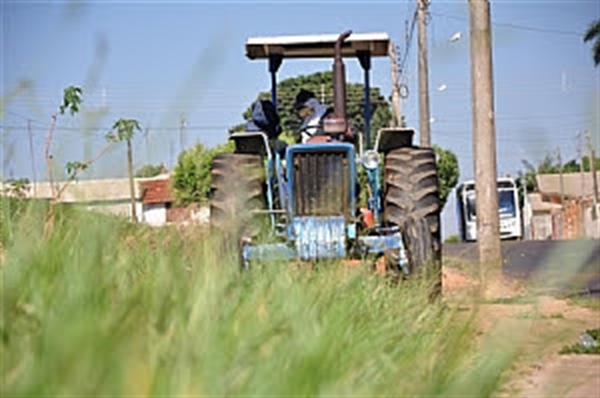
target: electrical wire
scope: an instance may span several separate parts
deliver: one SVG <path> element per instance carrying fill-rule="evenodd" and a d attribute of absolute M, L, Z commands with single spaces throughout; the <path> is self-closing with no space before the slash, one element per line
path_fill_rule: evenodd
<path fill-rule="evenodd" d="M 498 22 L 492 22 L 490 25 L 500 27 L 507 27 L 516 29 L 532 31 L 542 33 L 547 33 L 565 35 L 576 36 L 583 37 L 583 33 L 579 32 L 562 30 L 545 28 L 536 27 L 523 25 L 519 24 Z M 438 12 L 430 12 L 431 15 L 452 19 L 468 21 L 470 19 L 467 17 L 447 14 Z"/>
<path fill-rule="evenodd" d="M 403 76 L 407 62 L 410 49 L 412 45 L 415 27 L 418 11 L 418 6 L 416 6 L 413 15 L 408 35 L 405 42 L 405 50 L 400 62 L 398 69 L 399 76 Z"/>

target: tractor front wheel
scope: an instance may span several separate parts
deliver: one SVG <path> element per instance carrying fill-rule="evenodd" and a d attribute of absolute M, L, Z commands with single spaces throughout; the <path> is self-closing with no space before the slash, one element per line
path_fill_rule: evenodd
<path fill-rule="evenodd" d="M 408 255 L 410 274 L 423 271 L 434 278 L 434 294 L 438 295 L 441 291 L 441 246 L 439 184 L 438 180 L 435 153 L 432 149 L 413 147 L 403 147 L 389 152 L 385 157 L 384 182 L 384 220 L 387 225 L 399 227 L 403 235 L 404 245 Z M 388 266 L 394 271 L 398 271 L 399 252 L 388 253 Z"/>
<path fill-rule="evenodd" d="M 223 237 L 224 243 L 229 244 L 239 245 L 244 238 L 254 239 L 262 232 L 266 216 L 260 211 L 265 209 L 265 198 L 264 193 L 265 173 L 261 156 L 250 154 L 224 153 L 215 156 L 212 163 L 211 174 L 212 181 L 211 186 L 210 225 L 212 230 Z"/>

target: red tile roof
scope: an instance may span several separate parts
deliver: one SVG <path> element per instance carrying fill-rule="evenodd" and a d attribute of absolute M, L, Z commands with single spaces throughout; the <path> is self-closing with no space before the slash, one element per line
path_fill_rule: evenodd
<path fill-rule="evenodd" d="M 169 179 L 162 179 L 160 180 L 156 180 L 146 181 L 140 182 L 142 190 L 142 203 L 147 204 L 151 204 L 170 203 L 175 201 L 175 197 L 171 188 Z"/>

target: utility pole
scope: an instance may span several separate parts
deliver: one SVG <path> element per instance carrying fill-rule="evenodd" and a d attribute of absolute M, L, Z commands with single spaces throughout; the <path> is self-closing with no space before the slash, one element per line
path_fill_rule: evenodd
<path fill-rule="evenodd" d="M 577 151 L 579 163 L 581 190 L 580 199 L 582 200 L 585 194 L 585 184 L 584 171 L 583 156 L 583 152 L 582 148 L 583 144 L 581 133 L 578 133 L 576 137 L 577 145 Z"/>
<path fill-rule="evenodd" d="M 389 52 L 391 67 L 392 96 L 392 119 L 393 127 L 402 127 L 401 102 L 399 85 L 398 68 L 398 60 L 397 56 L 396 47 L 391 41 L 389 47 Z"/>
<path fill-rule="evenodd" d="M 127 137 L 127 152 L 128 170 L 130 186 L 131 205 L 132 217 L 133 221 L 137 223 L 138 221 L 136 207 L 135 194 L 135 190 L 133 172 L 133 162 L 132 151 L 131 138 Z"/>
<path fill-rule="evenodd" d="M 427 8 L 430 0 L 417 0 L 418 8 L 417 14 L 418 24 L 418 62 L 419 84 L 419 119 L 420 141 L 421 147 L 431 147 L 430 122 L 429 97 L 428 76 L 427 41 L 427 24 L 426 20 L 428 13 Z"/>
<path fill-rule="evenodd" d="M 33 142 L 33 137 L 32 132 L 31 121 L 32 120 L 28 119 L 28 132 L 29 146 L 31 162 L 32 170 L 32 175 L 33 183 L 32 181 L 33 189 L 33 197 L 37 199 L 37 187 L 36 189 L 37 182 L 35 162 Z"/>
<path fill-rule="evenodd" d="M 184 148 L 184 135 L 186 124 L 186 120 L 184 115 L 182 114 L 180 117 L 179 139 L 180 143 L 180 153 L 183 152 Z"/>
<path fill-rule="evenodd" d="M 169 161 L 171 168 L 173 168 L 174 162 L 174 146 L 173 141 L 170 137 L 169 139 L 169 156 L 170 160 Z"/>
<path fill-rule="evenodd" d="M 477 234 L 479 261 L 482 266 L 482 270 L 491 270 L 498 271 L 501 267 L 501 258 L 499 228 L 496 155 L 494 103 L 491 42 L 490 9 L 489 2 L 485 0 L 469 0 L 470 40 L 471 66 L 473 151 L 475 170 L 476 204 L 477 212 Z"/>
<path fill-rule="evenodd" d="M 561 205 L 563 213 L 564 213 L 565 209 L 564 208 L 565 203 L 564 185 L 563 170 L 562 159 L 560 149 L 560 147 L 557 147 L 557 157 L 559 169 L 559 177 L 560 191 L 560 195 Z"/>
<path fill-rule="evenodd" d="M 579 203 L 578 207 L 580 220 L 582 220 L 578 223 L 579 227 L 578 233 L 580 237 L 585 236 L 584 215 L 584 207 L 585 185 L 584 170 L 582 145 L 583 143 L 581 133 L 578 133 L 576 137 L 577 145 L 577 153 L 579 162 L 580 180 L 581 187 L 580 188 Z"/>
<path fill-rule="evenodd" d="M 595 159 L 596 160 L 595 152 L 593 144 L 591 140 L 591 136 L 589 130 L 586 133 L 586 137 L 588 142 L 589 152 L 590 153 L 589 158 L 590 166 L 590 170 L 592 174 L 593 194 L 593 203 L 594 207 L 592 212 L 592 216 L 595 220 L 597 217 L 598 193 L 598 185 L 596 171 L 596 164 Z"/>

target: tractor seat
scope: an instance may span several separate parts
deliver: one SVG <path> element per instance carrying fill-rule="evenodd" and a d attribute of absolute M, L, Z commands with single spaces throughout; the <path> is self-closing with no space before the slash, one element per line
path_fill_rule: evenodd
<path fill-rule="evenodd" d="M 267 134 L 268 138 L 272 140 L 276 139 L 281 133 L 280 119 L 275 106 L 270 100 L 261 100 L 259 99 L 254 102 L 252 106 L 252 117 L 251 122 L 262 131 Z"/>

